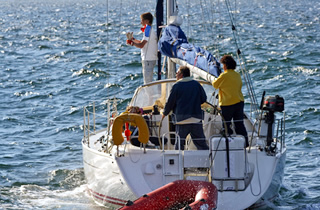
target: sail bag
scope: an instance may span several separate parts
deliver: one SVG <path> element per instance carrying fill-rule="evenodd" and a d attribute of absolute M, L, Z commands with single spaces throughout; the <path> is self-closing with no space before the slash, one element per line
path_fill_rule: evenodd
<path fill-rule="evenodd" d="M 172 58 L 178 58 L 185 61 L 190 64 L 203 70 L 216 77 L 220 75 L 221 71 L 220 64 L 214 56 L 210 52 L 192 44 L 188 43 L 187 39 L 184 33 L 179 26 L 173 25 L 169 25 L 162 30 L 162 35 L 158 43 L 158 49 L 162 54 Z"/>
<path fill-rule="evenodd" d="M 162 30 L 162 34 L 160 39 L 158 43 L 158 48 L 161 53 L 162 54 L 169 57 L 177 57 L 177 48 L 183 43 L 188 43 L 187 38 L 184 33 L 179 26 L 173 25 L 168 25 Z"/>

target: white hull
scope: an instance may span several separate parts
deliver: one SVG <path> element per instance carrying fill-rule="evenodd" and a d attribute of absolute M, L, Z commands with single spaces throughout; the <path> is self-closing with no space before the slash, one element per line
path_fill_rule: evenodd
<path fill-rule="evenodd" d="M 171 141 L 165 142 L 163 137 L 161 146 L 156 146 L 159 136 L 169 138 L 169 134 L 173 133 L 170 127 L 170 119 L 166 116 L 160 124 L 161 115 L 153 110 L 153 103 L 161 110 L 171 86 L 176 80 L 165 80 L 152 83 L 138 88 L 129 106 L 144 107 L 144 117 L 147 117 L 149 132 L 144 132 L 139 129 L 139 133 L 149 133 L 147 147 L 135 146 L 131 141 L 118 141 L 123 137 L 122 124 L 116 126 L 116 118 L 109 119 L 109 128 L 96 132 L 88 130 L 95 123 L 85 123 L 85 137 L 82 142 L 84 170 L 90 192 L 95 201 L 110 208 L 119 208 L 125 205 L 128 200 L 132 201 L 169 183 L 178 180 L 192 180 L 212 182 L 218 189 L 218 209 L 245 209 L 251 207 L 259 207 L 265 204 L 265 201 L 271 201 L 278 196 L 279 189 L 281 185 L 284 169 L 286 150 L 284 139 L 284 122 L 280 120 L 272 127 L 277 129 L 277 136 L 272 139 L 273 145 L 277 148 L 273 150 L 266 150 L 266 143 L 268 126 L 264 119 L 256 120 L 254 124 L 247 115 L 244 121 L 252 147 L 244 148 L 244 136 L 234 136 L 228 137 L 229 147 L 229 153 L 226 153 L 226 139 L 220 135 L 222 126 L 221 117 L 217 111 L 217 102 L 213 96 L 207 105 L 202 106 L 204 113 L 203 128 L 210 150 L 196 150 L 192 142 L 188 140 L 184 150 L 175 150 Z M 212 94 L 212 85 L 208 82 L 200 81 L 208 94 Z M 116 138 L 113 134 L 114 128 L 121 135 Z M 156 138 L 156 142 L 151 143 L 152 136 Z M 127 119 L 128 114 L 121 117 Z M 177 135 L 175 141 L 179 141 Z M 135 114 L 141 118 L 143 116 Z M 229 159 L 229 168 L 227 163 Z"/>
<path fill-rule="evenodd" d="M 139 197 L 150 192 L 167 183 L 179 179 L 179 175 L 172 175 L 165 181 L 161 169 L 156 169 L 157 165 L 163 164 L 163 152 L 160 150 L 148 150 L 143 154 L 143 149 L 137 148 L 130 148 L 123 157 L 116 157 L 116 152 L 114 149 L 114 154 L 108 154 L 94 150 L 101 146 L 93 140 L 90 148 L 85 144 L 83 144 L 83 158 L 85 174 L 90 192 L 95 201 L 100 204 L 108 206 L 110 208 L 118 208 L 124 205 L 128 199 L 133 201 Z M 278 192 L 280 187 L 284 171 L 284 165 L 286 152 L 285 150 L 280 154 L 276 156 L 267 156 L 266 153 L 253 148 L 248 155 L 248 161 L 251 165 L 250 168 L 255 168 L 250 182 L 244 191 L 219 191 L 218 196 L 218 209 L 244 209 L 250 207 L 260 207 L 265 205 L 265 201 L 271 201 L 278 196 Z M 170 151 L 171 157 L 174 157 L 179 151 Z M 207 177 L 192 177 L 198 180 L 205 180 Z M 96 134 L 98 136 L 104 134 L 104 132 Z"/>
<path fill-rule="evenodd" d="M 116 208 L 119 208 L 119 206 L 123 206 L 128 199 L 134 199 L 135 197 L 128 187 L 120 174 L 119 170 L 117 166 L 113 155 L 105 154 L 89 148 L 83 144 L 83 160 L 85 176 L 87 181 L 88 189 L 92 197 L 98 204 Z"/>
<path fill-rule="evenodd" d="M 274 112 L 282 112 L 284 107 L 284 101 L 277 97 L 271 97 L 265 101 L 263 96 L 263 105 L 259 109 L 250 76 L 246 70 L 242 68 L 242 59 L 239 58 L 242 76 L 245 82 L 250 100 L 250 113 L 245 113 L 244 122 L 248 135 L 250 146 L 245 148 L 245 138 L 241 136 L 221 136 L 223 120 L 221 116 L 217 95 L 218 91 L 211 84 L 216 78 L 204 70 L 195 67 L 182 60 L 171 57 L 168 61 L 168 78 L 174 78 L 175 72 L 175 63 L 188 66 L 193 75 L 205 80 L 197 80 L 203 87 L 207 96 L 207 102 L 202 104 L 203 118 L 202 122 L 205 139 L 210 150 L 197 150 L 192 142 L 200 139 L 186 138 L 185 150 L 175 149 L 175 145 L 180 145 L 180 137 L 176 134 L 173 123 L 174 114 L 170 114 L 163 119 L 159 113 L 162 113 L 171 89 L 176 80 L 172 79 L 155 81 L 137 88 L 128 107 L 127 113 L 117 116 L 116 104 L 113 104 L 113 110 L 108 109 L 108 128 L 103 131 L 95 132 L 95 114 L 94 105 L 92 112 L 84 108 L 84 137 L 82 141 L 84 170 L 90 192 L 95 201 L 110 208 L 119 208 L 125 205 L 128 200 L 134 201 L 140 197 L 176 180 L 191 180 L 211 182 L 218 190 L 217 209 L 245 209 L 251 207 L 262 207 L 266 201 L 271 201 L 278 196 L 284 172 L 284 167 L 286 155 L 284 119 L 276 119 Z M 174 16 L 177 18 L 178 12 L 175 0 L 167 0 L 167 20 Z M 193 64 L 200 63 L 194 55 L 200 53 L 195 51 L 189 54 L 195 57 L 186 60 Z M 176 35 L 162 41 L 172 46 L 177 39 Z M 93 123 L 89 122 L 93 112 Z M 124 141 L 124 135 L 131 141 Z M 206 60 L 209 72 L 209 60 Z M 234 125 L 231 129 L 235 132 Z M 172 44 L 170 38 L 174 40 Z"/>

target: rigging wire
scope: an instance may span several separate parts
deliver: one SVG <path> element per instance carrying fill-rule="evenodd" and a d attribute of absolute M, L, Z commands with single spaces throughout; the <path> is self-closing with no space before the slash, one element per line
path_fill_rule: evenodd
<path fill-rule="evenodd" d="M 204 12 L 204 7 L 202 1 L 203 0 L 200 0 L 201 15 L 202 21 L 202 26 L 204 27 L 205 31 L 206 43 L 209 43 L 209 36 L 207 27 L 206 22 L 204 18 L 205 10 Z M 205 45 L 204 49 L 207 50 Z"/>
<path fill-rule="evenodd" d="M 216 28 L 213 17 L 214 12 L 213 7 L 214 4 L 208 4 L 212 6 L 211 7 L 207 5 L 201 0 L 199 1 L 201 14 L 202 24 L 200 24 L 204 27 L 205 31 L 205 42 L 209 44 L 205 45 L 203 48 L 206 50 L 211 50 L 206 48 L 208 46 L 210 47 L 210 43 L 213 39 L 213 45 L 214 53 L 215 57 L 219 60 L 219 57 L 218 42 L 216 39 L 217 38 L 214 33 L 214 32 L 218 30 L 210 30 L 209 24 L 210 25 L 214 25 L 214 28 Z M 188 19 L 187 25 L 188 37 L 191 37 L 190 32 L 190 21 L 189 21 L 191 14 L 190 16 L 189 8 L 191 8 L 190 4 L 190 0 L 187 0 L 187 21 Z M 205 17 L 206 17 L 208 21 L 205 21 Z"/>
<path fill-rule="evenodd" d="M 106 51 L 108 54 L 109 49 L 109 0 L 106 0 L 106 7 L 107 11 L 106 16 Z M 108 68 L 109 60 L 108 58 L 110 57 L 107 55 L 106 58 L 106 68 Z M 107 83 L 109 86 L 110 82 L 110 77 L 107 77 Z"/>
<path fill-rule="evenodd" d="M 120 26 L 117 28 L 119 29 L 118 34 L 118 40 L 119 42 L 121 37 L 121 33 L 122 23 L 121 25 L 122 21 L 122 0 L 120 0 L 120 10 L 119 8 L 120 12 L 119 17 L 119 22 Z"/>
<path fill-rule="evenodd" d="M 218 10 L 214 10 L 214 5 L 213 0 L 211 0 L 210 8 L 211 10 L 207 13 L 211 14 L 211 25 L 213 25 L 211 32 L 212 32 L 213 42 L 214 54 L 218 61 L 219 59 L 220 61 L 220 52 L 218 46 L 218 35 L 216 35 L 220 32 L 218 32 L 219 27 L 214 23 L 214 14 L 219 14 L 216 16 L 220 17 Z M 220 8 L 218 7 L 216 6 L 216 8 Z M 215 31 L 216 33 L 215 35 L 214 33 Z M 218 3 L 219 5 L 219 2 Z"/>
<path fill-rule="evenodd" d="M 238 36 L 235 24 L 235 19 L 231 11 L 231 5 L 229 0 L 225 0 L 226 5 L 228 12 L 229 17 L 231 22 L 233 35 L 236 47 L 237 47 L 237 57 L 239 61 L 241 72 L 245 81 L 246 86 L 248 91 L 251 102 L 251 103 L 253 106 L 252 108 L 251 106 L 251 111 L 258 113 L 261 111 L 258 109 L 258 105 L 255 92 L 253 86 L 251 78 L 249 75 L 248 71 L 246 70 L 245 59 L 243 58 L 243 54 L 240 50 L 240 44 L 241 44 L 239 36 Z"/>
<path fill-rule="evenodd" d="M 189 12 L 190 4 L 190 0 L 187 0 L 187 31 L 188 37 L 191 37 L 190 30 L 190 10 Z"/>
<path fill-rule="evenodd" d="M 235 18 L 233 16 L 231 9 L 231 5 L 229 0 L 225 0 L 226 5 L 229 17 L 232 27 L 232 31 L 235 41 L 235 42 L 237 49 L 237 54 L 241 54 L 240 47 L 239 48 L 240 43 L 239 43 L 240 41 L 237 35 L 237 31 L 235 25 Z"/>

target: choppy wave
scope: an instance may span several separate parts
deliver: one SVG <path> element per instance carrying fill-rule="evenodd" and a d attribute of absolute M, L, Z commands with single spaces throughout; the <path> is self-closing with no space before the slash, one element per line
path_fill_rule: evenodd
<path fill-rule="evenodd" d="M 136 1 L 123 3 L 120 9 L 121 1 L 111 0 L 108 14 L 105 0 L 92 1 L 86 0 L 75 1 L 55 0 L 8 1 L 0 0 L 1 5 L 0 28 L 0 83 L 1 90 L 0 143 L 0 208 L 9 209 L 100 209 L 87 194 L 82 162 L 81 139 L 83 135 L 83 107 L 95 101 L 97 108 L 103 112 L 99 126 L 104 127 L 107 113 L 106 101 L 114 98 L 118 100 L 118 111 L 124 110 L 129 102 L 134 91 L 142 82 L 140 50 L 125 44 L 125 31 L 133 31 L 136 38 L 140 38 L 139 32 L 140 24 L 139 16 L 142 12 L 153 11 L 154 1 L 140 3 Z M 247 60 L 247 64 L 258 98 L 266 91 L 268 95 L 279 94 L 285 98 L 286 120 L 286 138 L 288 149 L 285 175 L 279 198 L 268 206 L 273 209 L 320 209 L 319 169 L 320 123 L 320 86 L 319 67 L 320 63 L 319 16 L 320 3 L 315 0 L 299 2 L 290 0 L 276 1 L 259 0 L 249 1 L 240 0 L 237 8 L 232 13 L 235 17 L 242 43 L 240 47 Z M 182 28 L 186 32 L 190 42 L 217 52 L 215 46 L 219 46 L 220 55 L 234 52 L 234 40 L 226 11 L 219 2 L 204 1 L 204 10 L 210 10 L 214 24 L 202 19 L 202 11 L 197 1 L 178 1 L 179 12 L 189 11 L 191 15 L 183 15 L 184 21 Z"/>

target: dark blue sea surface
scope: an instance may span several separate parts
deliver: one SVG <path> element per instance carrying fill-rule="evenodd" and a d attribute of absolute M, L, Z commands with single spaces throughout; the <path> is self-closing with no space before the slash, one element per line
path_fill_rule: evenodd
<path fill-rule="evenodd" d="M 136 87 L 142 84 L 142 78 L 139 49 L 125 45 L 125 32 L 133 31 L 136 38 L 141 39 L 139 14 L 150 11 L 154 14 L 156 1 L 100 0 L 0 0 L 0 123 L 0 209 L 100 209 L 88 196 L 83 169 L 82 160 L 81 139 L 83 135 L 83 107 L 94 101 L 98 110 L 106 115 L 106 99 L 118 98 L 118 110 L 124 110 Z M 250 74 L 259 100 L 264 89 L 269 96 L 277 94 L 285 97 L 287 157 L 284 180 L 278 198 L 268 205 L 270 209 L 320 209 L 320 47 L 320 2 L 316 0 L 303 1 L 283 0 L 230 1 L 231 10 L 240 40 L 238 44 L 246 60 L 246 67 Z M 178 1 L 179 10 L 184 20 L 182 27 L 191 42 L 220 55 L 231 53 L 235 54 L 236 48 L 225 1 L 185 1 Z"/>

